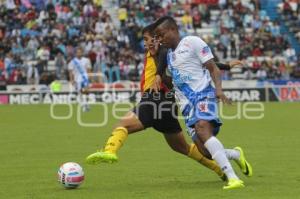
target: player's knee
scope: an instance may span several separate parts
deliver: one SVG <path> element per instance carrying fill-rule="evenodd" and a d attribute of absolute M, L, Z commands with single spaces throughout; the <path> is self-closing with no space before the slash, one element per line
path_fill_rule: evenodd
<path fill-rule="evenodd" d="M 202 120 L 198 122 L 195 124 L 195 129 L 197 133 L 204 133 L 205 132 L 207 128 L 207 123 L 209 122 L 205 121 Z"/>
<path fill-rule="evenodd" d="M 198 137 L 201 141 L 205 141 L 209 138 L 211 134 L 210 129 L 210 123 L 207 121 L 202 120 L 198 122 L 195 125 L 195 129 Z"/>

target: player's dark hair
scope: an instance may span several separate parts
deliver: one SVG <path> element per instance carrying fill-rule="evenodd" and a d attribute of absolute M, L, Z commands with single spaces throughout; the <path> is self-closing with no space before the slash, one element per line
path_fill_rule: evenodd
<path fill-rule="evenodd" d="M 155 28 L 156 28 L 162 24 L 166 25 L 166 27 L 171 28 L 179 29 L 178 28 L 178 26 L 175 19 L 172 17 L 168 16 L 164 16 L 160 18 L 156 21 L 155 20 L 154 27 Z"/>
<path fill-rule="evenodd" d="M 151 25 L 148 25 L 142 29 L 142 35 L 144 35 L 146 33 L 150 33 L 152 36 L 154 34 L 154 30 L 155 30 L 154 24 L 149 24 Z"/>

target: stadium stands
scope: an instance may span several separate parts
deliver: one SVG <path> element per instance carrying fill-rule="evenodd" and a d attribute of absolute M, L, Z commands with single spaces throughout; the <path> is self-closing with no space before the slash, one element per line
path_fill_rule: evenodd
<path fill-rule="evenodd" d="M 8 0 L 0 2 L 0 83 L 13 84 L 48 84 L 55 79 L 68 80 L 67 63 L 72 57 L 77 46 L 83 47 L 86 55 L 93 65 L 93 73 L 102 75 L 107 78 L 91 78 L 95 83 L 99 80 L 112 83 L 116 81 L 125 80 L 138 81 L 143 67 L 143 47 L 141 35 L 141 28 L 159 17 L 165 15 L 171 15 L 175 17 L 181 27 L 181 35 L 193 34 L 201 36 L 212 48 L 220 61 L 227 61 L 231 59 L 240 59 L 244 61 L 244 66 L 224 74 L 224 79 L 283 79 L 300 78 L 300 61 L 299 56 L 300 44 L 300 0 L 273 0 L 269 1 L 247 0 L 171 0 L 150 0 L 146 1 L 138 0 L 110 1 L 94 0 Z M 278 13 L 272 12 L 278 8 Z"/>

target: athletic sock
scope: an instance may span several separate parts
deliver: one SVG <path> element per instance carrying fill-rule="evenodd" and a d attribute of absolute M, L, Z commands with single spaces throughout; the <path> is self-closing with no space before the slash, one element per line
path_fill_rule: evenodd
<path fill-rule="evenodd" d="M 204 156 L 203 155 L 198 149 L 195 144 L 191 144 L 189 150 L 188 157 L 189 157 L 195 160 L 204 166 L 214 171 L 221 177 L 224 175 L 223 171 L 221 169 L 216 163 L 215 161 L 209 159 Z"/>
<path fill-rule="evenodd" d="M 114 129 L 112 133 L 112 134 L 107 141 L 105 146 L 104 148 L 104 152 L 115 153 L 118 151 L 123 144 L 126 139 L 128 135 L 128 132 L 126 128 L 122 127 L 117 127 L 119 128 Z"/>
<path fill-rule="evenodd" d="M 225 149 L 225 153 L 228 159 L 231 160 L 238 160 L 240 157 L 240 152 L 238 150 L 232 149 Z"/>
<path fill-rule="evenodd" d="M 90 107 L 88 101 L 87 103 L 87 99 L 85 95 L 84 94 L 80 94 L 80 105 L 82 109 L 83 112 L 86 112 L 90 110 Z"/>
<path fill-rule="evenodd" d="M 212 157 L 217 163 L 221 168 L 228 178 L 229 179 L 233 179 L 231 178 L 238 179 L 239 179 L 235 173 L 227 157 L 226 156 L 224 148 L 222 144 L 216 137 L 213 136 L 207 140 L 204 145 L 206 145 L 205 146 L 212 156 Z"/>

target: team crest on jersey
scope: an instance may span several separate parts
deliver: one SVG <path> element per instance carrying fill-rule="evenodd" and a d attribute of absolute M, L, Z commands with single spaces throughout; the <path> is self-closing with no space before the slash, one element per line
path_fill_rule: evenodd
<path fill-rule="evenodd" d="M 198 105 L 199 110 L 202 112 L 208 112 L 208 103 L 206 102 L 200 102 Z"/>

